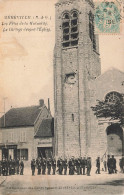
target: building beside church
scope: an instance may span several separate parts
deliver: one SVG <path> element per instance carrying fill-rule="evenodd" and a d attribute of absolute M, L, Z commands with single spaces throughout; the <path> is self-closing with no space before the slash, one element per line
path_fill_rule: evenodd
<path fill-rule="evenodd" d="M 118 121 L 111 121 L 103 119 L 100 121 L 95 117 L 91 107 L 97 104 L 97 100 L 115 101 L 116 99 L 120 99 L 120 101 L 124 98 L 122 94 L 124 94 L 124 87 L 122 83 L 124 82 L 124 73 L 115 69 L 109 70 L 101 76 L 101 68 L 99 48 L 99 37 L 94 32 L 94 4 L 92 0 L 58 0 L 55 6 L 56 17 L 55 20 L 55 38 L 54 61 L 54 98 L 55 112 L 54 117 L 55 139 L 55 146 L 54 150 L 55 156 L 63 156 L 68 158 L 72 156 L 78 157 L 80 156 L 89 155 L 93 158 L 97 158 L 98 154 L 101 158 L 105 154 L 113 154 L 117 156 L 122 156 L 122 143 L 124 143 L 124 130 L 118 123 Z"/>
<path fill-rule="evenodd" d="M 53 119 L 50 110 L 49 105 L 47 109 L 44 103 L 44 100 L 40 100 L 39 105 L 27 107 L 17 108 L 11 108 L 0 120 L 0 158 L 6 157 L 7 159 L 12 158 L 17 158 L 22 159 L 29 164 L 32 158 L 36 158 L 40 156 L 47 157 L 51 157 L 53 150 L 53 138 L 54 134 L 53 123 Z"/>

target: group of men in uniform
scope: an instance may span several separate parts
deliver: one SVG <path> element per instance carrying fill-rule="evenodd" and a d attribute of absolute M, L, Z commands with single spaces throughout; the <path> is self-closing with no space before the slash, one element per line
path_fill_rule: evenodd
<path fill-rule="evenodd" d="M 35 175 L 35 171 L 37 168 L 37 173 L 39 176 L 42 172 L 42 175 L 49 174 L 47 175 L 53 174 L 54 176 L 57 172 L 60 175 L 65 174 L 63 175 L 67 175 L 69 172 L 69 175 L 74 175 L 76 173 L 78 175 L 83 175 L 87 174 L 87 176 L 90 176 L 91 168 L 92 167 L 91 162 L 91 157 L 85 158 L 87 157 L 81 158 L 83 157 L 75 158 L 73 157 L 68 160 L 67 159 L 66 157 L 65 159 L 59 158 L 56 162 L 56 159 L 54 158 L 50 158 L 48 159 L 39 157 L 39 158 L 35 159 L 37 160 L 33 159 L 31 161 L 31 165 L 32 175 Z"/>
<path fill-rule="evenodd" d="M 32 175 L 35 175 L 35 171 L 37 168 L 37 174 L 40 175 L 40 174 L 45 175 L 55 175 L 56 173 L 60 175 L 68 175 L 66 174 L 73 175 L 75 174 L 80 175 L 85 175 L 90 176 L 91 168 L 92 166 L 91 161 L 91 157 L 83 157 L 75 158 L 73 157 L 68 160 L 67 158 L 64 159 L 60 158 L 59 157 L 57 161 L 54 157 L 48 159 L 41 157 L 40 157 L 36 159 L 32 159 L 31 164 Z M 23 175 L 24 169 L 24 164 L 23 160 L 15 159 L 11 159 L 3 158 L 0 162 L 0 177 L 1 175 L 5 176 L 18 174 Z M 116 164 L 116 160 L 113 154 L 112 156 L 108 155 L 108 157 L 104 167 L 106 172 L 108 169 L 108 174 L 117 173 Z M 96 160 L 96 174 L 100 174 L 100 165 L 101 161 L 99 156 Z M 120 162 L 120 168 L 123 173 L 124 171 L 124 157 L 123 157 Z"/>
<path fill-rule="evenodd" d="M 11 159 L 10 157 L 9 161 L 7 158 L 3 158 L 0 162 L 0 176 L 2 175 L 4 176 L 13 175 L 17 174 L 18 176 L 18 174 L 23 175 L 24 169 L 24 164 L 22 160 L 20 162 L 18 158 L 16 159 Z"/>
<path fill-rule="evenodd" d="M 117 173 L 116 164 L 116 160 L 113 154 L 112 156 L 108 155 L 108 156 L 107 163 L 108 173 L 110 174 Z"/>
<path fill-rule="evenodd" d="M 35 159 L 37 160 L 33 159 L 31 161 L 31 165 L 32 175 L 35 175 L 35 169 L 37 169 L 37 173 L 39 176 L 42 172 L 42 175 L 45 175 L 46 174 L 46 170 L 48 175 L 50 175 L 51 173 L 51 169 L 52 171 L 53 176 L 54 174 L 55 176 L 56 166 L 56 159 L 54 158 L 49 158 L 49 159 L 38 157 L 40 158 Z"/>
<path fill-rule="evenodd" d="M 115 159 L 114 155 L 110 155 L 112 156 L 108 155 L 107 160 L 108 161 L 104 160 L 103 165 L 104 163 L 104 171 L 107 172 L 107 170 L 109 174 L 117 173 L 116 163 L 116 159 Z M 100 167 L 101 161 L 100 163 L 100 158 L 99 156 L 96 160 L 96 165 L 97 169 L 96 170 L 96 174 L 100 174 Z"/>

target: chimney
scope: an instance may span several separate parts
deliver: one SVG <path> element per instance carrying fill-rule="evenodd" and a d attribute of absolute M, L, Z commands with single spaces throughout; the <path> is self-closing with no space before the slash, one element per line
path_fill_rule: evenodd
<path fill-rule="evenodd" d="M 48 109 L 50 112 L 50 101 L 48 97 Z"/>
<path fill-rule="evenodd" d="M 39 105 L 42 107 L 44 104 L 44 100 L 42 99 L 39 100 Z"/>

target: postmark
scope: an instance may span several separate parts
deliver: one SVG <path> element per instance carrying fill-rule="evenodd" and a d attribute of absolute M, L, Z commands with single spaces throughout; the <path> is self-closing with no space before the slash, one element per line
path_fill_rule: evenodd
<path fill-rule="evenodd" d="M 94 33 L 98 33 L 113 34 L 119 34 L 121 30 L 121 24 L 120 20 L 121 22 L 120 8 L 115 2 L 103 1 L 104 2 L 96 3 L 95 4 L 95 30 L 96 32 Z"/>

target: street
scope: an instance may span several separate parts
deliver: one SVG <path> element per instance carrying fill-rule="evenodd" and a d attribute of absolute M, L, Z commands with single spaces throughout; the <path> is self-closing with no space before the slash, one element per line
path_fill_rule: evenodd
<path fill-rule="evenodd" d="M 124 174 L 120 173 L 114 174 L 108 174 L 102 171 L 100 175 L 92 173 L 92 175 L 88 177 L 89 176 L 77 175 L 69 176 L 68 174 L 67 176 L 61 175 L 48 175 L 50 176 L 44 175 L 39 175 L 31 176 L 31 172 L 26 172 L 25 175 L 21 176 L 22 175 L 16 175 L 4 177 L 5 181 L 1 184 L 0 189 L 0 195 L 23 195 L 21 194 L 28 195 L 59 195 L 70 195 L 91 194 L 119 194 L 124 194 Z"/>

